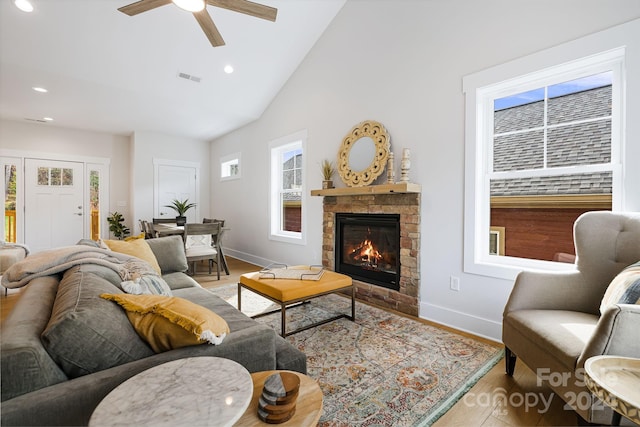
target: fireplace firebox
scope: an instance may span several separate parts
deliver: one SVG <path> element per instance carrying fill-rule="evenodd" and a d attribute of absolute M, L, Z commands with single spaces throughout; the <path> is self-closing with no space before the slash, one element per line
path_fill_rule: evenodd
<path fill-rule="evenodd" d="M 370 214 L 336 213 L 335 270 L 355 279 L 398 291 L 400 279 L 400 215 L 394 214 Z"/>

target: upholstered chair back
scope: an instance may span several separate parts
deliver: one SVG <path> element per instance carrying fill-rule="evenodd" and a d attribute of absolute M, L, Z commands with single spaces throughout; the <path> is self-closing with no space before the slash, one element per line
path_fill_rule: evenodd
<path fill-rule="evenodd" d="M 609 284 L 616 275 L 626 267 L 640 260 L 640 213 L 612 213 L 608 211 L 593 211 L 582 214 L 576 221 L 574 225 L 574 236 L 577 268 L 584 279 L 584 294 L 575 297 L 582 299 L 584 304 L 584 312 L 598 314 L 601 300 Z"/>

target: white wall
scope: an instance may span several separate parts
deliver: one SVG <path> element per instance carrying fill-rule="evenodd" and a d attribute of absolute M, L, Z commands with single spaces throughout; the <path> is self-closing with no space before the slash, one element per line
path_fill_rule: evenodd
<path fill-rule="evenodd" d="M 121 200 L 127 201 L 129 197 L 129 138 L 117 135 L 56 127 L 49 124 L 28 123 L 17 121 L 1 120 L 0 125 L 0 148 L 18 151 L 45 154 L 66 155 L 74 157 L 98 157 L 111 159 L 110 168 L 110 183 L 109 212 L 116 211 L 121 212 L 127 220 L 127 225 L 131 226 L 129 206 L 121 207 L 116 205 L 116 201 Z"/>
<path fill-rule="evenodd" d="M 196 218 L 209 217 L 210 208 L 210 166 L 209 162 L 210 154 L 210 146 L 209 142 L 182 137 L 151 132 L 137 131 L 131 138 L 131 156 L 137 160 L 131 165 L 131 198 L 132 212 L 137 224 L 137 219 L 152 219 L 154 211 L 154 159 L 160 159 L 199 163 L 200 167 L 200 191 Z"/>
<path fill-rule="evenodd" d="M 151 219 L 153 215 L 153 183 L 154 175 L 153 162 L 154 158 L 194 162 L 200 163 L 200 201 L 198 216 L 204 217 L 209 215 L 210 197 L 210 177 L 209 172 L 210 144 L 205 141 L 150 132 L 136 132 L 132 137 L 55 127 L 48 124 L 36 124 L 3 120 L 0 124 L 0 148 L 23 152 L 50 153 L 60 156 L 72 156 L 100 157 L 110 159 L 110 181 L 109 212 L 118 211 L 124 215 L 126 225 L 134 232 L 139 232 L 137 220 L 142 218 Z"/>
<path fill-rule="evenodd" d="M 392 151 L 396 154 L 396 177 L 399 177 L 399 158 L 403 147 L 411 148 L 412 158 L 411 181 L 422 185 L 421 316 L 495 339 L 500 339 L 502 311 L 513 282 L 463 273 L 464 119 L 462 76 L 640 17 L 640 2 L 633 0 L 579 0 L 520 2 L 501 0 L 410 1 L 404 0 L 349 0 L 299 68 L 259 120 L 213 142 L 211 151 L 212 177 L 212 216 L 227 219 L 232 230 L 225 235 L 227 253 L 255 262 L 320 263 L 322 231 L 322 199 L 308 196 L 309 190 L 321 187 L 320 161 L 325 158 L 335 159 L 343 137 L 352 126 L 365 119 L 377 120 L 385 125 L 391 136 Z M 291 245 L 268 240 L 268 142 L 302 129 L 308 129 L 308 180 L 306 189 L 309 227 L 306 246 Z M 238 151 L 242 152 L 242 179 L 219 182 L 219 158 Z M 450 275 L 461 277 L 459 293 L 448 290 Z M 638 83 L 629 84 L 630 97 L 640 98 Z M 640 141 L 640 131 L 636 126 L 629 138 Z"/>

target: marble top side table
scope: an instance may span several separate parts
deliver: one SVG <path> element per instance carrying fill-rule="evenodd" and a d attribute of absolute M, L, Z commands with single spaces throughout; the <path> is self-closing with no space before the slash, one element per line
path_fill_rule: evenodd
<path fill-rule="evenodd" d="M 183 425 L 187 426 L 202 425 L 231 426 L 241 417 L 251 401 L 253 390 L 253 383 L 249 372 L 241 365 L 229 359 L 214 357 L 193 357 L 173 361 L 156 366 L 133 376 L 110 392 L 94 411 L 89 422 L 89 426 L 170 426 Z"/>
<path fill-rule="evenodd" d="M 612 425 L 620 425 L 620 414 L 640 426 L 640 359 L 634 358 L 614 356 L 596 356 L 588 359 L 585 364 L 585 383 L 588 389 L 603 402 L 615 411 L 612 421 Z"/>

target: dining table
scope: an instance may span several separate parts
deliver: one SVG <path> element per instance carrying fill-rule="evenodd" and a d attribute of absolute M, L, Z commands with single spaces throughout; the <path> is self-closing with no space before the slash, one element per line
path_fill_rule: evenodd
<path fill-rule="evenodd" d="M 160 224 L 154 224 L 153 226 L 157 237 L 163 237 L 173 235 L 184 235 L 184 226 L 173 223 L 162 223 Z M 227 275 L 231 274 L 230 273 L 226 259 L 223 251 L 222 244 L 222 239 L 225 232 L 231 229 L 228 227 L 222 227 L 220 233 L 217 237 L 215 242 L 216 248 L 220 253 L 222 267 Z"/>

